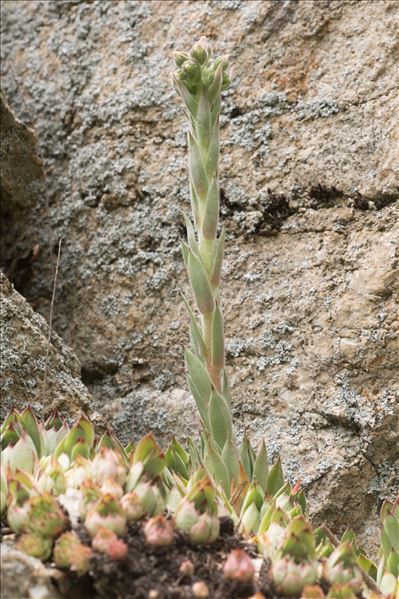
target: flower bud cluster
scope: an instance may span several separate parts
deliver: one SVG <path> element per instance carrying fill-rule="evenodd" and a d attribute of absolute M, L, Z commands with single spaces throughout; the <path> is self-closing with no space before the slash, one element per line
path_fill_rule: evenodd
<path fill-rule="evenodd" d="M 227 89 L 230 84 L 232 74 L 228 72 L 229 62 L 227 57 L 219 57 L 212 61 L 212 49 L 206 37 L 202 37 L 192 48 L 190 53 L 180 51 L 175 53 L 175 62 L 178 69 L 174 75 L 175 82 L 181 82 L 190 94 L 194 96 L 202 91 L 202 89 L 211 87 L 215 79 L 216 74 L 219 68 L 221 72 L 221 90 Z"/>

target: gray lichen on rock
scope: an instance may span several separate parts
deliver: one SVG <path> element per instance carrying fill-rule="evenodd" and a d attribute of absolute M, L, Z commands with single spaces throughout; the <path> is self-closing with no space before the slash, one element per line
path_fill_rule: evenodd
<path fill-rule="evenodd" d="M 178 212 L 189 202 L 181 116 L 169 84 L 173 49 L 190 45 L 192 39 L 206 33 L 219 51 L 231 55 L 236 81 L 223 103 L 222 216 L 228 232 L 223 305 L 227 321 L 228 367 L 232 377 L 236 424 L 248 427 L 256 440 L 265 435 L 271 455 L 281 452 L 290 479 L 303 478 L 317 522 L 326 517 L 337 530 L 348 524 L 370 536 L 379 499 L 397 486 L 398 438 L 397 274 L 398 258 L 394 235 L 398 221 L 397 161 L 395 154 L 397 79 L 395 39 L 398 5 L 396 1 L 332 2 L 172 2 L 154 1 L 107 3 L 97 0 L 89 3 L 3 2 L 3 89 L 20 117 L 34 121 L 48 174 L 49 214 L 43 197 L 19 220 L 21 232 L 48 248 L 47 223 L 54 236 L 64 238 L 54 328 L 75 351 L 82 364 L 83 377 L 94 397 L 90 407 L 102 418 L 113 417 L 116 428 L 128 437 L 134 416 L 134 434 L 143 434 L 152 426 L 163 438 L 197 426 L 195 411 L 187 410 L 183 424 L 176 416 L 189 405 L 181 363 L 187 338 L 184 326 L 171 326 L 177 319 L 186 322 L 178 288 L 187 289 L 177 245 L 183 226 Z M 48 317 L 53 275 L 52 262 L 44 253 L 34 262 L 31 279 L 21 290 L 38 311 Z"/>

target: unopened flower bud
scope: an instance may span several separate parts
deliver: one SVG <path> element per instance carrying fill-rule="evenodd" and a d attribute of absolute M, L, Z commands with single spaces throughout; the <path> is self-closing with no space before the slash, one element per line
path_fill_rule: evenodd
<path fill-rule="evenodd" d="M 118 500 L 109 494 L 107 494 L 100 498 L 93 508 L 87 514 L 84 524 L 91 537 L 95 536 L 100 528 L 104 527 L 114 532 L 118 535 L 122 535 L 125 531 L 127 518 Z"/>
<path fill-rule="evenodd" d="M 210 52 L 210 48 L 206 38 L 204 36 L 199 42 L 194 45 L 190 52 L 191 57 L 195 60 L 201 65 L 205 64 L 209 58 Z"/>
<path fill-rule="evenodd" d="M 361 575 L 354 556 L 352 546 L 348 543 L 343 543 L 337 547 L 329 557 L 324 568 L 324 575 L 327 581 L 331 584 L 345 584 L 356 593 L 356 592 L 360 592 L 363 583 Z"/>
<path fill-rule="evenodd" d="M 47 560 L 51 556 L 52 546 L 52 541 L 50 538 L 46 538 L 42 536 L 31 533 L 26 533 L 22 535 L 17 544 L 17 549 L 33 557 L 38 558 L 42 560 Z"/>
<path fill-rule="evenodd" d="M 53 554 L 54 560 L 57 566 L 61 568 L 69 568 L 80 576 L 86 573 L 89 569 L 92 552 L 89 547 L 81 543 L 75 532 L 65 532 L 56 541 Z"/>
<path fill-rule="evenodd" d="M 44 537 L 57 537 L 65 528 L 67 523 L 67 519 L 57 500 L 52 496 L 45 492 L 43 495 L 35 496 L 29 500 L 29 514 L 28 512 L 29 521 L 27 527 L 32 533 L 40 535 Z"/>
<path fill-rule="evenodd" d="M 87 480 L 91 478 L 90 470 L 91 466 L 89 461 L 82 456 L 78 456 L 75 461 L 71 469 L 67 463 L 69 458 L 66 454 L 62 454 L 58 460 L 62 468 L 66 471 L 65 476 L 67 483 L 67 488 L 80 488 Z"/>
<path fill-rule="evenodd" d="M 265 533 L 261 533 L 258 537 L 264 558 L 268 558 L 271 559 L 274 554 L 283 541 L 286 533 L 286 529 L 273 521 L 269 526 L 268 530 Z"/>
<path fill-rule="evenodd" d="M 225 563 L 223 570 L 225 577 L 232 580 L 245 582 L 253 579 L 255 572 L 255 568 L 252 559 L 241 549 L 235 549 L 230 552 Z"/>
<path fill-rule="evenodd" d="M 147 543 L 154 546 L 167 546 L 173 544 L 173 529 L 171 525 L 165 518 L 162 514 L 157 516 L 147 521 L 144 527 L 144 533 Z"/>
<path fill-rule="evenodd" d="M 179 51 L 180 52 L 175 52 L 174 56 L 176 65 L 178 67 L 182 67 L 182 66 L 189 58 L 190 57 L 188 53 Z"/>
<path fill-rule="evenodd" d="M 126 543 L 119 539 L 114 532 L 105 528 L 100 528 L 93 539 L 92 544 L 93 549 L 108 556 L 112 560 L 118 560 L 123 559 L 126 557 L 128 550 Z"/>
<path fill-rule="evenodd" d="M 193 594 L 196 598 L 205 598 L 209 597 L 209 590 L 207 586 L 204 582 L 200 581 L 199 582 L 195 582 L 192 586 L 192 590 Z"/>
<path fill-rule="evenodd" d="M 190 577 L 192 576 L 194 571 L 194 567 L 192 561 L 190 560 L 183 560 L 179 568 L 179 572 L 182 576 L 186 577 Z"/>
<path fill-rule="evenodd" d="M 198 78 L 200 71 L 198 64 L 193 59 L 189 59 L 183 64 L 182 69 L 184 75 L 187 79 L 188 80 L 193 82 Z"/>

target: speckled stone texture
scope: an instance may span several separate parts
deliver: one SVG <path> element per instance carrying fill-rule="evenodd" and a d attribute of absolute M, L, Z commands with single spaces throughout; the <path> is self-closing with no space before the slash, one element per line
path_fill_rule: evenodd
<path fill-rule="evenodd" d="M 0 272 L 1 360 L 0 388 L 1 392 L 0 414 L 2 421 L 12 406 L 22 409 L 29 404 L 35 405 L 37 416 L 41 416 L 43 407 L 46 413 L 55 407 L 67 415 L 69 421 L 79 414 L 81 410 L 88 410 L 90 406 L 90 395 L 80 379 L 80 364 L 75 354 L 56 333 L 52 332 L 50 345 L 48 347 L 48 326 L 44 318 L 33 310 L 26 301 L 13 287 L 5 276 Z M 45 372 L 47 372 L 45 385 Z"/>
<path fill-rule="evenodd" d="M 38 559 L 29 556 L 17 550 L 11 545 L 2 542 L 1 549 L 1 599 L 61 599 L 65 596 L 59 592 L 53 582 L 55 578 L 62 580 L 62 573 L 54 569 L 46 568 L 44 564 Z"/>
<path fill-rule="evenodd" d="M 207 34 L 218 51 L 230 55 L 235 74 L 233 86 L 225 95 L 222 114 L 222 218 L 228 231 L 223 300 L 228 341 L 228 366 L 233 385 L 235 423 L 240 431 L 247 426 L 256 441 L 265 435 L 271 459 L 280 452 L 290 480 L 302 479 L 316 523 L 325 518 L 337 533 L 351 524 L 371 547 L 377 536 L 376 510 L 382 497 L 398 488 L 398 401 L 397 242 L 398 215 L 397 140 L 398 56 L 395 33 L 399 7 L 396 1 L 187 1 L 95 2 L 3 2 L 3 90 L 18 115 L 35 123 L 48 180 L 48 214 L 43 197 L 19 217 L 30 242 L 43 247 L 30 280 L 21 290 L 40 313 L 48 315 L 53 271 L 49 253 L 59 236 L 63 241 L 54 328 L 76 352 L 82 364 L 82 376 L 93 395 L 92 409 L 127 438 L 153 428 L 160 438 L 193 433 L 199 425 L 191 401 L 185 390 L 182 351 L 187 342 L 187 321 L 178 289 L 188 290 L 178 246 L 183 229 L 180 211 L 188 209 L 184 113 L 169 84 L 174 49 L 188 49 L 194 39 Z M 27 251 L 18 238 L 8 254 Z"/>

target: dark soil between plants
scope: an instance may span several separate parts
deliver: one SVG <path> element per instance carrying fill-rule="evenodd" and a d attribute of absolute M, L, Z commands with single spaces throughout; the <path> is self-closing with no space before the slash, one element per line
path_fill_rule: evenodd
<path fill-rule="evenodd" d="M 242 537 L 234 533 L 233 521 L 225 517 L 221 522 L 221 534 L 219 539 L 211 545 L 197 546 L 190 544 L 186 536 L 175 532 L 175 542 L 172 546 L 161 548 L 154 548 L 145 543 L 140 524 L 131 524 L 123 540 L 128 544 L 128 553 L 126 559 L 113 562 L 105 556 L 95 553 L 91 561 L 90 574 L 82 579 L 75 579 L 68 592 L 68 599 L 168 599 L 195 599 L 192 587 L 195 582 L 204 582 L 208 589 L 209 599 L 247 599 L 260 590 L 268 599 L 279 598 L 267 574 L 268 566 L 265 562 L 261 570 L 259 579 L 254 582 L 242 583 L 227 580 L 223 574 L 223 566 L 230 551 L 237 548 L 242 548 L 252 557 L 257 557 L 256 547 L 244 541 Z M 190 560 L 193 565 L 193 575 L 184 577 L 179 571 L 182 561 Z M 83 527 L 77 531 L 83 542 L 89 543 L 89 539 Z"/>

